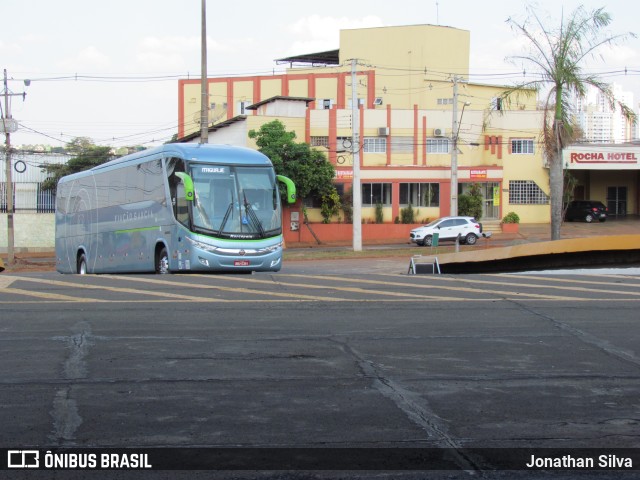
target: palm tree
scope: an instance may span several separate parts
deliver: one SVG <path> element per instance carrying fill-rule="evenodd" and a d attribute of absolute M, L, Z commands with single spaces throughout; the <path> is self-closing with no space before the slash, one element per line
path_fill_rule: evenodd
<path fill-rule="evenodd" d="M 567 142 L 572 136 L 572 129 L 570 100 L 573 96 L 584 97 L 588 86 L 593 86 L 602 93 L 612 108 L 618 104 L 626 118 L 631 121 L 635 120 L 635 115 L 631 109 L 615 99 L 610 86 L 593 75 L 584 73 L 582 67 L 587 58 L 596 56 L 597 50 L 604 45 L 612 45 L 635 35 L 631 32 L 617 35 L 608 35 L 602 30 L 611 23 L 611 16 L 601 8 L 587 12 L 583 6 L 578 7 L 568 18 L 562 16 L 559 28 L 555 29 L 548 28 L 542 21 L 538 12 L 531 6 L 527 6 L 528 17 L 522 24 L 510 17 L 507 22 L 516 33 L 523 35 L 530 45 L 530 54 L 508 57 L 514 62 L 533 65 L 535 72 L 536 80 L 524 82 L 504 92 L 503 99 L 508 102 L 512 95 L 526 91 L 539 93 L 546 92 L 542 141 L 544 153 L 549 160 L 550 168 L 551 226 L 551 240 L 560 239 L 560 227 L 562 222 L 563 184 L 563 173 L 562 151 Z"/>

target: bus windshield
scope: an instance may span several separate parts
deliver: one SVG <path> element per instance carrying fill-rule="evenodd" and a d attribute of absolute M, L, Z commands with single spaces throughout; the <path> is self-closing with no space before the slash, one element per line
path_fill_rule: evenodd
<path fill-rule="evenodd" d="M 193 163 L 190 166 L 190 174 L 193 181 L 195 195 L 192 210 L 192 224 L 195 231 L 225 238 L 263 238 L 281 233 L 280 198 L 273 168 L 267 167 L 216 165 Z"/>

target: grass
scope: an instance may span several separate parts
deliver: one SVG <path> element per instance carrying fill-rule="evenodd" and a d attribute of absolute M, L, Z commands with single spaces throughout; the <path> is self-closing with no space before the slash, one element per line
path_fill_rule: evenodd
<path fill-rule="evenodd" d="M 358 252 L 353 251 L 352 246 L 338 247 L 315 247 L 288 249 L 284 250 L 284 257 L 283 261 L 294 260 L 318 260 L 372 258 L 377 258 L 410 257 L 416 255 L 423 255 L 451 253 L 455 251 L 455 246 L 451 245 L 441 246 L 433 249 L 407 245 L 402 247 L 387 246 L 381 247 L 369 246 Z M 461 245 L 460 252 L 465 249 Z"/>

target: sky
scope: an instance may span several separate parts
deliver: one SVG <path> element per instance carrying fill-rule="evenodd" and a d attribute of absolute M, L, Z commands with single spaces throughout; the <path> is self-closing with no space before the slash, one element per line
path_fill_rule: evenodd
<path fill-rule="evenodd" d="M 12 96 L 10 108 L 12 116 L 20 122 L 20 129 L 11 135 L 11 145 L 32 144 L 63 145 L 77 137 L 88 137 L 98 144 L 116 147 L 134 145 L 152 146 L 166 142 L 178 129 L 178 78 L 200 78 L 201 0 L 118 0 L 100 1 L 76 0 L 1 0 L 0 7 L 3 23 L 0 33 L 0 67 L 7 70 L 9 91 L 27 96 Z M 448 26 L 470 31 L 471 42 L 470 79 L 483 83 L 510 84 L 522 78 L 503 74 L 523 71 L 523 66 L 504 61 L 507 57 L 524 53 L 523 39 L 505 21 L 511 17 L 522 20 L 527 17 L 526 5 L 533 5 L 549 26 L 559 25 L 561 15 L 568 16 L 580 4 L 588 10 L 604 7 L 613 20 L 607 31 L 613 35 L 639 31 L 640 5 L 626 0 L 540 0 L 532 2 L 457 0 L 324 0 L 319 3 L 284 0 L 258 1 L 254 0 L 230 1 L 207 0 L 208 76 L 249 75 L 283 73 L 285 66 L 276 64 L 275 59 L 338 48 L 340 29 L 425 24 Z M 634 111 L 640 101 L 640 38 L 631 38 L 619 46 L 601 48 L 599 57 L 589 61 L 588 70 L 634 94 Z M 24 79 L 31 79 L 29 87 L 24 85 Z"/>

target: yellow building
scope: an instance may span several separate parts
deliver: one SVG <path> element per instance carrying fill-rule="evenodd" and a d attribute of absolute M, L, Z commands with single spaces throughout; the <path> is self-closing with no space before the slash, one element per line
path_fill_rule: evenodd
<path fill-rule="evenodd" d="M 473 182 L 481 185 L 484 196 L 483 220 L 499 220 L 509 211 L 519 213 L 522 222 L 549 222 L 549 183 L 539 139 L 543 113 L 536 109 L 536 95 L 520 96 L 518 102 L 507 105 L 498 100 L 505 87 L 469 82 L 470 32 L 453 28 L 428 25 L 347 30 L 341 32 L 339 50 L 297 56 L 279 60 L 290 65 L 285 74 L 265 76 L 209 78 L 210 117 L 209 142 L 256 146 L 246 133 L 277 118 L 297 134 L 298 139 L 324 151 L 336 168 L 336 185 L 339 191 L 347 190 L 352 184 L 354 149 L 359 153 L 363 201 L 363 220 L 374 220 L 376 204 L 383 204 L 385 222 L 395 221 L 402 209 L 412 203 L 420 221 L 450 214 L 451 196 L 452 158 L 455 145 L 459 194 L 465 192 Z M 179 141 L 198 141 L 200 128 L 200 80 L 180 80 L 179 85 Z M 356 89 L 359 109 L 356 126 L 352 120 L 352 88 Z M 354 147 L 351 141 L 354 127 L 360 140 Z M 352 85 L 352 68 L 356 73 L 356 85 Z"/>

